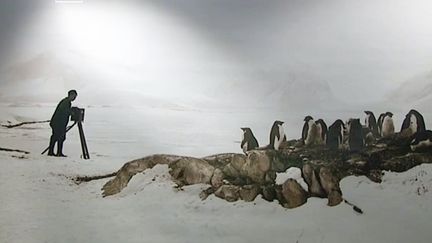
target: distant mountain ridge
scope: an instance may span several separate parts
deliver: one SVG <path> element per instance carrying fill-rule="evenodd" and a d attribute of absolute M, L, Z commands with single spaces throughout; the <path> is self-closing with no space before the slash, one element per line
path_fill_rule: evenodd
<path fill-rule="evenodd" d="M 268 74 L 255 73 L 251 74 L 251 80 L 243 80 L 229 83 L 229 81 L 219 86 L 213 93 L 215 97 L 223 95 L 236 102 L 240 106 L 249 106 L 251 105 L 267 107 L 277 107 L 281 109 L 299 110 L 313 108 L 320 108 L 337 105 L 338 101 L 333 94 L 330 86 L 327 82 L 306 74 L 295 74 L 287 71 L 274 74 Z"/>
<path fill-rule="evenodd" d="M 394 102 L 399 105 L 405 107 L 410 107 L 429 108 L 432 103 L 432 71 L 423 74 L 415 77 L 405 82 L 394 92 L 388 97 L 389 101 Z"/>
<path fill-rule="evenodd" d="M 0 98 L 2 102 L 42 103 L 57 102 L 70 89 L 77 89 L 79 93 L 79 100 L 85 103 L 98 104 L 125 104 L 174 107 L 179 106 L 223 108 L 224 107 L 236 107 L 243 108 L 268 107 L 277 109 L 294 110 L 334 106 L 337 102 L 333 95 L 329 84 L 318 77 L 313 77 L 305 73 L 298 73 L 286 71 L 252 71 L 238 70 L 241 75 L 235 80 L 225 79 L 211 76 L 206 73 L 179 78 L 174 74 L 167 77 L 172 79 L 161 85 L 165 77 L 159 77 L 154 80 L 145 72 L 137 72 L 126 70 L 122 67 L 94 61 L 80 55 L 64 57 L 49 52 L 40 54 L 26 61 L 14 64 L 0 72 Z M 184 84 L 182 80 L 189 78 L 193 80 Z M 209 80 L 200 80 L 207 77 Z M 164 89 L 170 92 L 165 94 Z"/>

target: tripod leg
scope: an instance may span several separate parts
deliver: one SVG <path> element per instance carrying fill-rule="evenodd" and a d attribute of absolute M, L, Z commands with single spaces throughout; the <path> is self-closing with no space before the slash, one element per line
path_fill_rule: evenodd
<path fill-rule="evenodd" d="M 82 124 L 81 122 L 78 122 L 79 133 L 80 137 L 81 144 L 83 156 L 84 159 L 90 159 L 90 158 L 86 142 L 83 129 Z"/>

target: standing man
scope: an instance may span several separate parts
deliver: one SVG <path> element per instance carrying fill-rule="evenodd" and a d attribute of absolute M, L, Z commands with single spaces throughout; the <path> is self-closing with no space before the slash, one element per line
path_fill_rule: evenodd
<path fill-rule="evenodd" d="M 51 119 L 50 124 L 52 131 L 52 135 L 50 140 L 48 155 L 49 156 L 67 157 L 63 153 L 63 144 L 66 138 L 66 129 L 71 113 L 71 102 L 75 100 L 77 96 L 76 90 L 70 90 L 67 97 L 61 100 L 56 109 Z M 54 154 L 54 148 L 56 142 L 57 144 L 57 154 Z"/>

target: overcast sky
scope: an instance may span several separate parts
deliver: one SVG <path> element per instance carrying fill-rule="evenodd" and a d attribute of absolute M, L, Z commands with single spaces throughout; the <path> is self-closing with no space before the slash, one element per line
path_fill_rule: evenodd
<path fill-rule="evenodd" d="M 205 83 L 232 82 L 247 80 L 251 82 L 267 82 L 304 74 L 321 82 L 328 82 L 336 97 L 341 99 L 376 100 L 393 90 L 404 81 L 430 71 L 432 67 L 432 2 L 428 0 L 342 0 L 338 1 L 274 0 L 189 0 L 117 1 L 86 0 L 81 4 L 56 4 L 54 0 L 1 0 L 0 15 L 0 64 L 2 69 L 44 53 L 48 53 L 70 65 L 78 66 L 84 64 L 93 70 L 118 69 L 117 76 L 127 71 L 127 84 L 133 88 L 140 82 L 145 73 L 147 82 L 167 82 L 174 87 L 189 86 L 201 86 Z M 153 87 L 160 92 L 160 84 Z M 87 69 L 82 75 L 91 75 Z M 88 78 L 86 82 L 92 82 L 93 78 Z"/>

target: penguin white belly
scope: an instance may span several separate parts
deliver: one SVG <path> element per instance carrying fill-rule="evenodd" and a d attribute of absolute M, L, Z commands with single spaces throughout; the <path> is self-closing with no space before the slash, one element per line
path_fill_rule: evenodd
<path fill-rule="evenodd" d="M 317 129 L 317 144 L 324 144 L 325 142 L 325 136 L 323 139 L 322 132 L 323 134 L 323 130 L 321 124 L 318 124 L 316 125 Z"/>
<path fill-rule="evenodd" d="M 342 127 L 341 126 L 340 136 L 338 136 L 338 140 L 339 144 L 338 145 L 339 149 L 343 149 L 344 146 L 343 145 L 345 141 L 344 140 L 345 138 L 344 137 L 345 129 Z"/>
<path fill-rule="evenodd" d="M 285 135 L 284 132 L 283 127 L 281 126 L 279 126 L 279 140 L 276 135 L 274 139 L 274 144 L 275 150 L 278 150 L 283 140 Z"/>
<path fill-rule="evenodd" d="M 390 117 L 386 116 L 384 119 L 382 127 L 382 135 L 383 137 L 387 137 L 393 135 L 394 133 L 394 126 L 393 119 Z"/>
<path fill-rule="evenodd" d="M 305 145 L 310 145 L 314 144 L 315 140 L 314 138 L 315 138 L 317 130 L 317 126 L 312 119 L 308 123 L 308 131 L 307 136 L 305 141 Z"/>
<path fill-rule="evenodd" d="M 248 142 L 246 142 L 243 146 L 242 148 L 244 153 L 246 153 L 248 150 Z"/>
<path fill-rule="evenodd" d="M 411 114 L 410 121 L 410 126 L 412 134 L 416 133 L 418 128 L 417 127 L 417 117 L 413 114 Z"/>
<path fill-rule="evenodd" d="M 369 124 L 370 114 L 368 114 L 365 120 L 365 126 L 369 128 Z"/>

